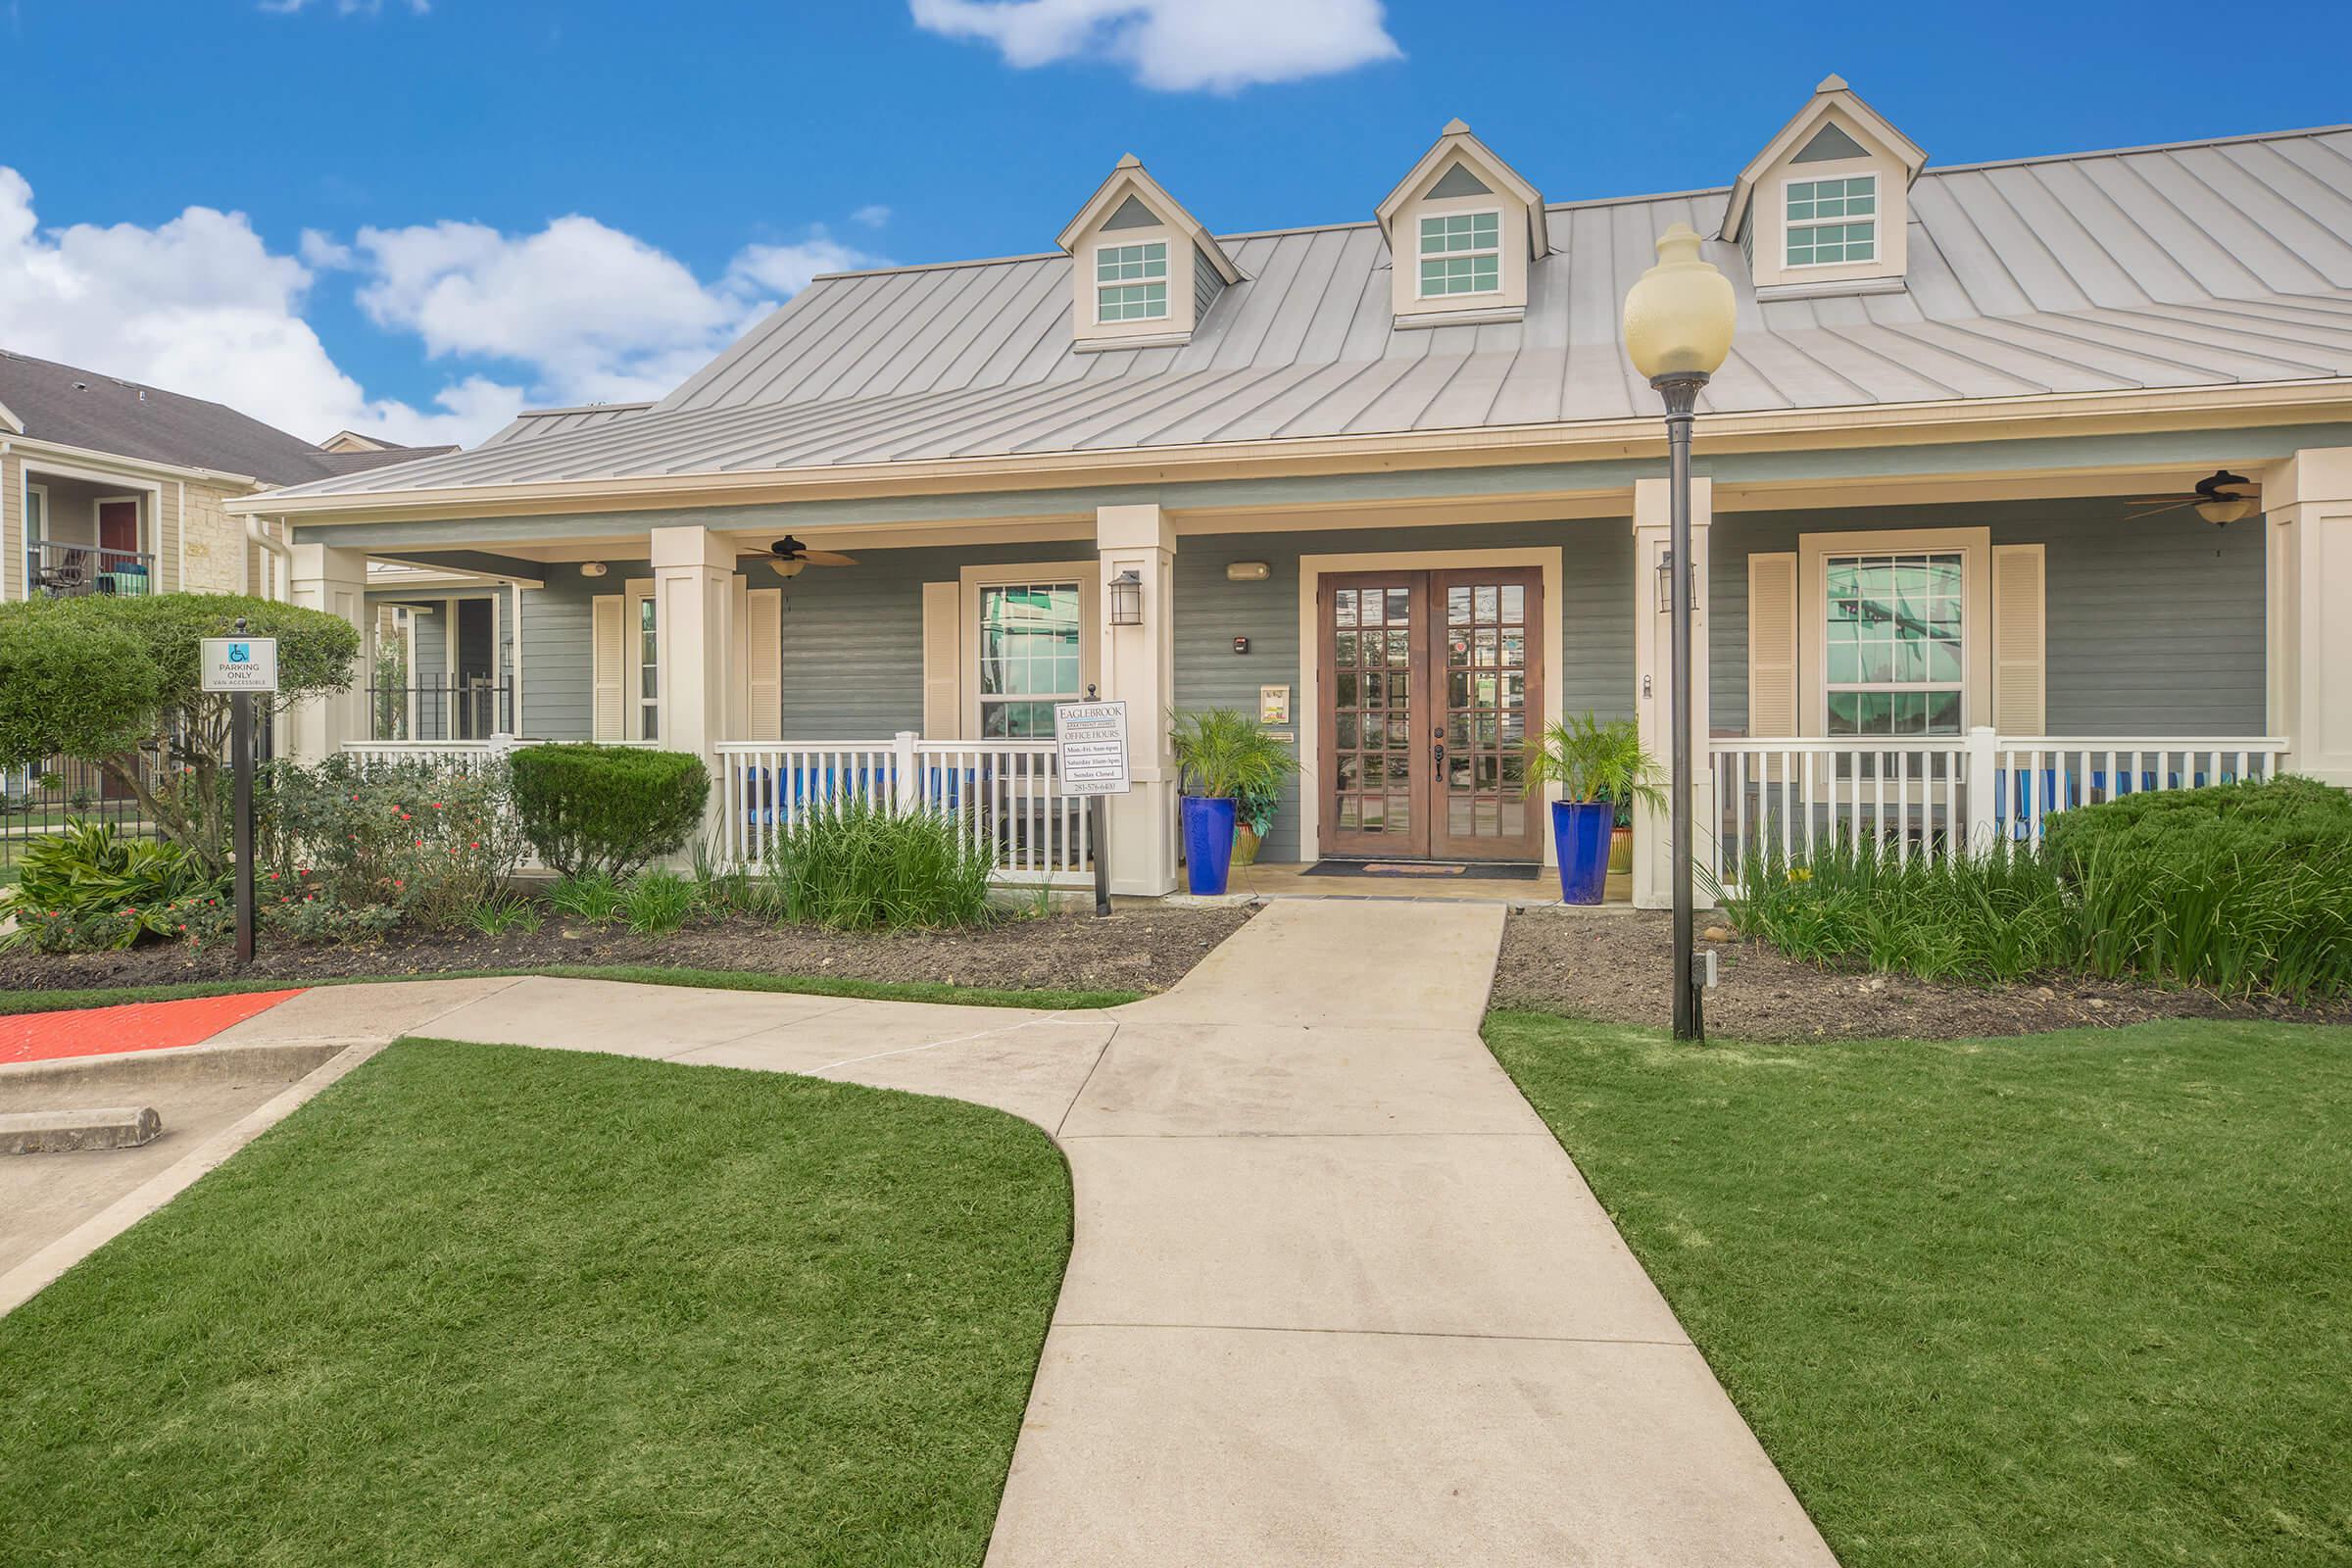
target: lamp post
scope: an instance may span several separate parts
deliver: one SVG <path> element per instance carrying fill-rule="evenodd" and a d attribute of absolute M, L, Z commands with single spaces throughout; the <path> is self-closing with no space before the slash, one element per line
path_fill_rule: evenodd
<path fill-rule="evenodd" d="M 1691 562 L 1690 456 L 1696 398 L 1728 354 L 1736 320 L 1736 300 L 1729 279 L 1699 255 L 1700 235 L 1679 220 L 1657 239 L 1658 262 L 1636 282 L 1625 300 L 1623 322 L 1628 353 L 1638 371 L 1661 394 L 1665 408 L 1670 459 L 1671 692 L 1671 854 L 1673 865 L 1673 1032 L 1676 1039 L 1704 1038 L 1693 954 L 1691 670 L 1692 572 L 1681 564 Z"/>

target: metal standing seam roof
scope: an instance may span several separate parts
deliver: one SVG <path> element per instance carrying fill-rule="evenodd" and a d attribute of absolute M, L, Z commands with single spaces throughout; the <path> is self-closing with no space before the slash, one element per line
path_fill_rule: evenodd
<path fill-rule="evenodd" d="M 1199 443 L 1450 430 L 1622 418 L 1654 410 L 1620 344 L 1620 302 L 1671 221 L 1718 232 L 1728 190 L 1549 207 L 1554 252 L 1534 264 L 1523 321 L 1398 330 L 1392 323 L 1389 250 L 1372 222 L 1233 236 L 1223 241 L 1248 279 L 1227 289 L 1185 346 L 1073 354 L 1068 257 L 1058 254 L 823 276 L 651 409 L 551 413 L 547 434 L 511 428 L 471 453 L 304 486 L 294 494 L 332 494 L 1180 446 Z M 1705 254 L 1735 281 L 1741 318 L 1731 358 L 1706 391 L 1709 412 L 1762 412 L 2352 376 L 2352 125 L 2172 146 L 1929 170 L 1911 187 L 1906 290 L 1758 302 L 1740 248 L 1714 239 Z"/>
<path fill-rule="evenodd" d="M 475 450 L 612 423 L 652 409 L 653 403 L 642 402 L 611 403 L 524 411 L 508 424 L 479 443 Z"/>

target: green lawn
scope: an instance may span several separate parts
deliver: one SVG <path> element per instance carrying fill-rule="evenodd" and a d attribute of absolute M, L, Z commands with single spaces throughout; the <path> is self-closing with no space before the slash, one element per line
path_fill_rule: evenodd
<path fill-rule="evenodd" d="M 1066 1169 L 1041 1131 L 987 1108 L 791 1076 L 510 1048 L 408 1041 L 371 1061 L 0 1324 L 0 1538 L 8 1564 L 979 1564 L 1066 1256 L 1071 1219 Z"/>
<path fill-rule="evenodd" d="M 744 971 L 636 965 L 548 965 L 531 968 L 477 970 L 419 975 L 361 976 L 310 982 L 280 978 L 251 981 L 204 981 L 134 987 L 0 992 L 0 1015 L 92 1007 L 340 984 L 413 982 L 518 975 L 541 975 L 717 989 L 837 996 L 854 998 L 1064 1010 L 1104 1008 L 1139 1000 L 1144 994 L 1131 991 L 1045 989 L 1013 990 L 958 986 L 935 982 L 882 982 L 844 977 L 806 977 Z"/>
<path fill-rule="evenodd" d="M 1992 1042 L 1677 1047 L 1653 1032 L 1496 1012 L 1487 1033 L 1495 1053 L 1576 1160 L 1847 1568 L 1939 1568 L 1943 1565 L 2306 1565 L 2352 1558 L 2352 1030 L 2186 1022 Z"/>

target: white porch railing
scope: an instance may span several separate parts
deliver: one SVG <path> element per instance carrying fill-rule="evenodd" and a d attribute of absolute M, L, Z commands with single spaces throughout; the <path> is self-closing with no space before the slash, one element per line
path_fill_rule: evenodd
<path fill-rule="evenodd" d="M 1819 847 L 1875 842 L 1900 857 L 1955 858 L 2002 841 L 2038 847 L 2047 817 L 2069 808 L 2152 791 L 2273 777 L 2288 745 L 2281 738 L 2008 737 L 1981 727 L 1962 739 L 1718 739 L 1709 743 L 1718 833 L 1702 835 L 1696 858 L 1723 888 L 1735 888 L 1747 859 L 1801 860 Z"/>
<path fill-rule="evenodd" d="M 513 752 L 538 742 L 500 735 L 480 741 L 346 741 L 341 748 L 343 755 L 356 759 L 363 766 L 422 762 L 447 766 L 462 772 L 502 760 Z"/>
<path fill-rule="evenodd" d="M 884 740 L 830 742 L 727 742 L 718 746 L 722 852 L 728 864 L 754 870 L 765 863 L 779 831 L 850 802 L 945 812 L 956 818 L 968 843 L 992 856 L 1001 881 L 1091 886 L 1093 846 L 1084 801 L 1061 792 L 1053 741 L 927 741 L 910 731 Z"/>

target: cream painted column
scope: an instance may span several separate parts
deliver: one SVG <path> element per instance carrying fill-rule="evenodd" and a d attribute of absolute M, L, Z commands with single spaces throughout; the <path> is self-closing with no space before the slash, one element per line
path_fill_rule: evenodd
<path fill-rule="evenodd" d="M 1659 610 L 1659 568 L 1670 548 L 1670 489 L 1667 477 L 1637 480 L 1633 525 L 1636 539 L 1634 600 L 1636 665 L 1636 712 L 1642 745 L 1658 761 L 1658 783 L 1663 794 L 1671 765 L 1671 616 Z M 1708 572 L 1712 503 L 1710 478 L 1691 478 L 1690 522 L 1695 583 L 1692 625 L 1693 854 L 1703 867 L 1720 833 L 1708 743 L 1710 734 L 1708 635 L 1711 621 Z M 1666 810 L 1638 805 L 1635 813 L 1634 903 L 1649 909 L 1672 906 L 1670 819 Z M 1706 878 L 1698 877 L 1696 893 L 1701 908 L 1712 903 Z"/>
<path fill-rule="evenodd" d="M 365 600 L 367 557 L 365 552 L 298 542 L 289 548 L 287 598 L 292 605 L 325 612 L 342 617 L 362 632 L 362 657 L 355 661 L 353 680 L 343 693 L 305 702 L 288 714 L 292 755 L 305 761 L 317 762 L 338 751 L 345 741 L 369 739 L 365 685 Z"/>
<path fill-rule="evenodd" d="M 655 581 L 660 748 L 701 755 L 712 777 L 714 802 L 720 797 L 721 760 L 714 748 L 725 739 L 731 684 L 732 590 L 736 549 L 732 541 L 700 525 L 652 528 L 650 553 Z"/>
<path fill-rule="evenodd" d="M 1168 740 L 1173 718 L 1173 577 L 1176 537 L 1171 519 L 1156 504 L 1101 507 L 1096 513 L 1101 577 L 1101 697 L 1127 703 L 1133 792 L 1105 801 L 1111 890 L 1119 894 L 1160 897 L 1176 887 L 1177 773 Z M 1142 580 L 1142 625 L 1110 626 L 1111 581 L 1132 568 Z"/>
<path fill-rule="evenodd" d="M 2288 739 L 2287 769 L 2352 789 L 2352 448 L 2308 449 L 2273 468 L 2263 483 L 2267 552 L 2268 732 Z"/>

